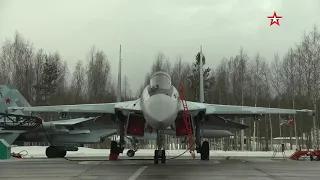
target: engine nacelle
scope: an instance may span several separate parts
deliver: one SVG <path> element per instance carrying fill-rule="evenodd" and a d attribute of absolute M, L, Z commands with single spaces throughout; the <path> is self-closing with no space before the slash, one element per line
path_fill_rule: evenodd
<path fill-rule="evenodd" d="M 143 115 L 130 113 L 127 118 L 126 133 L 127 135 L 138 136 L 144 136 L 145 129 L 145 125 L 146 121 Z"/>
<path fill-rule="evenodd" d="M 43 128 L 47 131 L 54 131 L 56 129 L 55 124 L 54 124 L 51 122 L 43 122 L 42 124 Z"/>
<path fill-rule="evenodd" d="M 57 126 L 51 122 L 43 122 L 42 124 L 44 129 L 45 129 L 46 132 L 51 133 L 53 132 L 58 133 L 69 133 L 70 131 L 71 130 L 64 128 L 66 127 L 61 126 Z"/>
<path fill-rule="evenodd" d="M 182 114 L 179 114 L 176 119 L 175 122 L 175 126 L 176 136 L 187 136 L 188 134 L 185 122 Z M 186 116 L 190 116 L 190 122 L 191 120 L 191 116 L 190 114 Z M 193 132 L 193 128 L 191 128 L 192 130 L 192 134 Z M 192 127 L 192 123 L 191 121 L 191 125 Z"/>

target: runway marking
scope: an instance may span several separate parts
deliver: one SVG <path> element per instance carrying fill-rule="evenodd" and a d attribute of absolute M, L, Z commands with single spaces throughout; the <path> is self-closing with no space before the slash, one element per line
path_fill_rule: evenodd
<path fill-rule="evenodd" d="M 93 164 L 98 165 L 96 164 L 101 164 L 101 160 L 100 162 L 98 161 L 80 161 L 79 164 Z"/>
<path fill-rule="evenodd" d="M 138 177 L 148 166 L 143 166 L 139 168 L 132 176 L 127 179 L 129 180 L 136 180 Z"/>

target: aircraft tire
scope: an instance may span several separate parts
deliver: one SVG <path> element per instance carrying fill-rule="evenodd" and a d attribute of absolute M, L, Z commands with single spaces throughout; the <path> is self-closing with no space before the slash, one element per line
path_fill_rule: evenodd
<path fill-rule="evenodd" d="M 161 163 L 164 164 L 166 163 L 166 154 L 165 150 L 162 150 L 161 153 Z"/>
<path fill-rule="evenodd" d="M 135 151 L 133 150 L 128 150 L 127 152 L 127 156 L 130 157 L 134 157 L 135 153 Z"/>
<path fill-rule="evenodd" d="M 202 144 L 201 149 L 201 160 L 209 160 L 210 150 L 209 143 L 208 141 L 204 141 Z"/>
<path fill-rule="evenodd" d="M 58 157 L 60 158 L 64 158 L 66 156 L 67 152 L 68 151 L 62 150 L 61 149 L 58 153 Z"/>
<path fill-rule="evenodd" d="M 159 158 L 158 152 L 160 151 L 156 150 L 154 152 L 154 164 L 158 164 L 159 163 L 158 159 L 159 161 L 158 157 Z"/>
<path fill-rule="evenodd" d="M 59 149 L 55 146 L 50 146 L 46 148 L 46 152 L 45 153 L 48 159 L 49 158 L 57 158 L 59 155 Z"/>

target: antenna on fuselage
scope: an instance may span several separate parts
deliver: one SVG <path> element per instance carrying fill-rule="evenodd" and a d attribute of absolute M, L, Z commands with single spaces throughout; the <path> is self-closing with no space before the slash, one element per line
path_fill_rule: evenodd
<path fill-rule="evenodd" d="M 118 75 L 118 79 L 117 94 L 117 102 L 121 102 L 121 68 L 122 64 L 121 51 L 121 44 L 120 44 L 119 59 L 119 64 Z"/>
<path fill-rule="evenodd" d="M 199 69 L 200 77 L 200 86 L 199 99 L 200 103 L 204 103 L 204 84 L 203 80 L 204 82 L 203 77 L 203 66 L 202 57 L 203 59 L 202 50 L 202 44 L 200 47 L 200 65 Z"/>

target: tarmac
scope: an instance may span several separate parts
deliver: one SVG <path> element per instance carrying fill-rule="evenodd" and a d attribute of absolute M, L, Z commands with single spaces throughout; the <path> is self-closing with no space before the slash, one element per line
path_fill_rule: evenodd
<path fill-rule="evenodd" d="M 268 158 L 244 157 L 233 157 L 227 158 L 215 157 L 211 157 L 209 161 L 201 161 L 198 159 L 191 159 L 191 157 L 181 157 L 177 159 L 168 160 L 165 164 L 161 164 L 155 165 L 151 157 L 140 159 L 136 156 L 133 160 L 123 159 L 116 161 L 108 161 L 106 157 L 97 157 L 85 158 L 77 157 L 79 158 L 61 159 L 20 159 L 0 160 L 0 179 L 13 180 L 159 180 L 228 180 L 294 180 L 298 179 L 313 180 L 319 180 L 320 176 L 320 162 L 307 160 L 303 161 L 285 160 L 281 159 L 275 160 Z"/>

